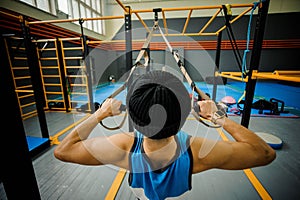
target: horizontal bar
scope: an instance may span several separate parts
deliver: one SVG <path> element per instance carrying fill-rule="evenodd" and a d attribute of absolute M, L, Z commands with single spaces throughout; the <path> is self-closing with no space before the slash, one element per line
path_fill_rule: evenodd
<path fill-rule="evenodd" d="M 39 42 L 37 43 L 42 42 L 53 42 L 57 40 L 55 39 L 39 39 L 37 40 L 32 40 L 32 42 Z"/>
<path fill-rule="evenodd" d="M 15 60 L 27 60 L 27 57 L 14 57 Z"/>
<path fill-rule="evenodd" d="M 180 33 L 176 33 L 172 34 L 168 33 L 169 34 L 163 34 L 166 36 L 217 36 L 217 33 L 183 33 L 185 34 Z M 161 36 L 161 34 L 153 34 L 153 36 Z"/>
<path fill-rule="evenodd" d="M 41 66 L 42 69 L 59 69 L 59 66 Z"/>
<path fill-rule="evenodd" d="M 81 37 L 76 37 L 74 38 L 59 38 L 60 41 L 64 41 L 77 40 L 81 40 Z"/>
<path fill-rule="evenodd" d="M 24 79 L 30 79 L 32 77 L 30 76 L 25 76 L 21 77 L 15 77 L 13 78 L 19 80 Z"/>
<path fill-rule="evenodd" d="M 280 75 L 300 75 L 300 71 L 295 70 L 297 71 L 289 70 L 276 70 L 272 73 Z"/>
<path fill-rule="evenodd" d="M 0 13 L 6 15 L 17 19 L 21 19 L 22 16 L 21 15 L 17 16 L 14 15 L 3 11 L 0 11 Z"/>
<path fill-rule="evenodd" d="M 19 106 L 22 108 L 34 105 L 35 104 L 37 103 L 34 102 L 33 102 Z"/>
<path fill-rule="evenodd" d="M 33 90 L 15 90 L 15 92 L 24 93 L 33 93 Z"/>
<path fill-rule="evenodd" d="M 32 92 L 31 94 L 21 95 L 23 96 L 18 96 L 18 97 L 23 99 L 26 98 L 34 96 L 34 94 Z"/>
<path fill-rule="evenodd" d="M 64 57 L 65 60 L 70 60 L 83 59 L 83 57 Z"/>
<path fill-rule="evenodd" d="M 61 92 L 51 92 L 47 91 L 44 93 L 49 94 L 64 94 Z"/>
<path fill-rule="evenodd" d="M 45 48 L 41 49 L 37 49 L 42 52 L 43 51 L 55 51 L 57 49 L 55 48 Z"/>
<path fill-rule="evenodd" d="M 220 73 L 216 72 L 216 76 L 220 76 L 225 78 L 229 78 L 235 80 L 243 82 L 247 82 L 248 81 L 248 77 L 243 78 L 240 76 L 235 76 L 231 75 L 228 73 L 226 73 L 226 74 L 222 72 L 223 73 Z"/>
<path fill-rule="evenodd" d="M 86 87 L 88 85 L 86 84 L 70 84 L 70 86 L 79 87 Z"/>
<path fill-rule="evenodd" d="M 61 84 L 57 83 L 58 84 L 50 83 L 45 83 L 44 86 L 53 86 L 58 87 L 63 86 Z"/>
<path fill-rule="evenodd" d="M 222 9 L 222 5 L 215 5 L 211 6 L 196 6 L 188 7 L 170 8 L 162 8 L 162 11 L 166 12 L 167 11 L 178 11 L 193 10 L 197 10 L 214 9 Z M 254 4 L 230 4 L 231 8 L 236 8 L 249 7 L 253 7 Z M 131 10 L 131 13 L 138 13 L 153 12 L 153 9 L 142 9 L 138 10 Z"/>
<path fill-rule="evenodd" d="M 26 48 L 22 47 L 13 47 L 15 46 L 11 47 L 12 49 L 19 50 L 24 50 L 25 52 Z"/>
<path fill-rule="evenodd" d="M 101 40 L 103 41 L 87 41 L 88 44 L 97 44 L 101 43 L 99 44 L 104 43 L 119 43 L 117 42 L 123 43 L 124 41 L 124 43 L 127 41 L 123 40 L 115 40 L 107 41 Z M 141 40 L 132 40 L 132 42 L 145 42 L 145 40 L 143 39 L 139 39 Z"/>
<path fill-rule="evenodd" d="M 25 70 L 30 68 L 28 67 L 16 67 L 12 66 L 12 69 L 15 70 L 24 70 L 25 68 Z"/>
<path fill-rule="evenodd" d="M 85 66 L 66 66 L 66 69 L 81 69 L 85 68 Z"/>
<path fill-rule="evenodd" d="M 41 77 L 50 78 L 57 78 L 61 76 L 57 75 L 44 75 Z"/>
<path fill-rule="evenodd" d="M 45 57 L 43 58 L 38 58 L 41 60 L 58 60 L 58 57 Z"/>
<path fill-rule="evenodd" d="M 64 50 L 83 50 L 83 47 L 66 47 L 64 48 L 62 49 Z"/>
<path fill-rule="evenodd" d="M 54 20 L 35 21 L 28 22 L 27 24 L 30 25 L 39 24 L 56 23 L 74 22 L 81 20 L 85 21 L 94 20 L 101 20 L 118 19 L 122 19 L 125 17 L 123 16 L 103 16 L 103 17 L 87 18 L 68 19 Z"/>

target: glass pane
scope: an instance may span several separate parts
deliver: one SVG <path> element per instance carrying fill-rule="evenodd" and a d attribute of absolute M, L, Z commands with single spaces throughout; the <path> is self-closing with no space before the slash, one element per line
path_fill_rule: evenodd
<path fill-rule="evenodd" d="M 63 13 L 69 14 L 68 8 L 69 6 L 68 5 L 68 1 L 64 0 L 58 0 L 58 8 L 59 10 L 65 12 Z"/>
<path fill-rule="evenodd" d="M 82 18 L 86 18 L 86 10 L 84 6 L 82 5 L 80 5 L 80 17 Z M 83 24 L 83 27 L 87 27 L 87 25 L 86 20 Z"/>
<path fill-rule="evenodd" d="M 86 22 L 87 24 L 87 28 L 92 30 L 92 21 L 91 20 L 87 20 Z M 87 8 L 86 9 L 86 18 L 91 18 L 91 10 Z"/>
<path fill-rule="evenodd" d="M 93 30 L 96 32 L 98 32 L 98 22 L 97 21 L 99 20 L 93 20 Z M 93 18 L 97 17 L 96 13 L 93 12 Z"/>
<path fill-rule="evenodd" d="M 32 0 L 21 0 L 19 1 L 24 2 L 31 5 L 36 6 L 34 5 Z"/>
<path fill-rule="evenodd" d="M 74 19 L 80 18 L 79 11 L 78 2 L 73 0 L 72 2 L 72 6 L 73 10 L 72 9 L 73 13 L 73 17 L 71 18 L 76 18 Z"/>
<path fill-rule="evenodd" d="M 80 16 L 81 18 L 85 18 L 86 17 L 85 8 L 81 3 L 80 6 Z"/>
<path fill-rule="evenodd" d="M 38 0 L 36 1 L 37 3 L 37 7 L 45 11 L 50 12 L 50 9 L 48 0 Z"/>
<path fill-rule="evenodd" d="M 98 32 L 99 34 L 103 34 L 102 25 L 102 20 L 98 20 L 97 23 L 98 21 Z"/>
<path fill-rule="evenodd" d="M 90 3 L 90 0 L 85 0 L 85 2 L 88 6 L 92 5 Z"/>
<path fill-rule="evenodd" d="M 96 0 L 97 6 L 96 8 L 95 8 L 98 13 L 101 14 L 102 13 L 101 9 L 101 5 L 100 4 L 101 0 Z"/>
<path fill-rule="evenodd" d="M 91 0 L 92 6 L 92 7 L 95 11 L 97 9 L 96 6 L 96 1 L 100 1 L 98 0 Z"/>

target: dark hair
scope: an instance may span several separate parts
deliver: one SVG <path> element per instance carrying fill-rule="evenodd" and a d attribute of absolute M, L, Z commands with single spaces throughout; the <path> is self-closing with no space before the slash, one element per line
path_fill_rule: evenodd
<path fill-rule="evenodd" d="M 151 71 L 144 74 L 139 77 L 128 86 L 128 95 L 127 93 L 126 103 L 129 114 L 134 124 L 134 128 L 146 136 L 153 139 L 160 139 L 169 137 L 176 134 L 182 127 L 191 109 L 189 94 L 182 82 L 176 77 L 168 72 L 155 70 L 157 71 Z"/>

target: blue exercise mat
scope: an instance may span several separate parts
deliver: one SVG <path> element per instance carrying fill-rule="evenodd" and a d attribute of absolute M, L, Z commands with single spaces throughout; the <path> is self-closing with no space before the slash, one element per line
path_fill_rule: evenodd
<path fill-rule="evenodd" d="M 36 148 L 45 143 L 49 141 L 49 139 L 47 138 L 31 137 L 33 136 L 26 136 L 28 146 L 29 150 L 30 151 L 31 151 Z"/>
<path fill-rule="evenodd" d="M 277 82 L 261 82 L 257 81 L 255 89 L 255 99 L 259 99 L 264 98 L 267 100 L 274 98 L 279 99 L 283 101 L 287 107 L 289 107 L 293 108 L 297 110 L 300 110 L 300 85 L 298 86 L 291 85 L 281 84 Z M 234 89 L 239 90 L 242 92 L 244 91 L 246 85 L 247 84 L 243 82 L 231 81 L 227 83 L 227 86 Z"/>
<path fill-rule="evenodd" d="M 256 86 L 255 95 L 253 102 L 254 102 L 260 99 L 264 99 L 268 100 L 271 98 L 275 98 L 281 100 L 285 103 L 285 106 L 298 110 L 300 110 L 300 94 L 299 87 L 284 85 L 276 83 L 264 82 L 258 82 Z M 230 81 L 225 85 L 217 85 L 216 102 L 221 101 L 222 98 L 226 96 L 231 96 L 238 101 L 243 95 L 246 83 L 242 82 Z M 123 83 L 118 82 L 113 84 L 108 84 L 97 88 L 94 92 L 94 101 L 101 103 L 116 90 L 120 87 Z M 258 109 L 251 109 L 251 116 L 272 117 L 279 117 L 296 118 L 300 117 L 291 113 L 280 113 L 280 115 L 265 114 L 271 111 L 265 110 L 261 115 Z M 196 82 L 197 87 L 204 92 L 212 96 L 213 90 L 213 85 L 202 82 Z M 120 100 L 125 104 L 126 98 L 126 90 L 123 90 L 116 98 Z M 228 115 L 235 115 L 236 113 L 229 110 L 236 110 L 238 109 L 237 105 L 232 105 L 228 110 Z M 186 81 L 185 85 L 189 93 L 193 92 L 190 87 Z M 243 105 L 240 106 L 243 108 Z M 75 97 L 78 99 L 79 97 Z"/>

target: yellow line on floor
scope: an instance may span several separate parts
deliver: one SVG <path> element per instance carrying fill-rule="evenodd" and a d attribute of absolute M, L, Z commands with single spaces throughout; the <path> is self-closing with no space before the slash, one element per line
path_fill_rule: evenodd
<path fill-rule="evenodd" d="M 107 194 L 105 198 L 105 200 L 114 200 L 120 187 L 123 180 L 126 174 L 126 170 L 124 169 L 120 169 L 115 178 L 110 189 Z"/>
<path fill-rule="evenodd" d="M 91 115 L 89 114 L 86 115 L 82 118 L 76 122 L 67 127 L 53 136 L 50 136 L 51 144 L 51 145 L 58 144 L 61 142 L 58 139 L 58 137 L 62 135 L 66 132 L 80 123 L 86 119 Z"/>
<path fill-rule="evenodd" d="M 263 200 L 270 200 L 272 199 L 268 192 L 265 189 L 254 174 L 251 169 L 246 169 L 244 170 L 243 170 L 246 175 L 259 194 Z"/>
<path fill-rule="evenodd" d="M 243 170 L 247 177 L 258 193 L 263 200 L 270 200 L 272 199 L 268 192 L 267 192 L 263 186 L 252 171 L 251 169 L 247 169 Z M 228 141 L 229 140 L 224 133 L 220 128 L 217 128 L 217 130 L 219 133 L 221 137 L 224 141 Z"/>

